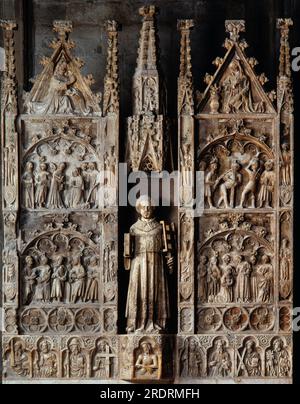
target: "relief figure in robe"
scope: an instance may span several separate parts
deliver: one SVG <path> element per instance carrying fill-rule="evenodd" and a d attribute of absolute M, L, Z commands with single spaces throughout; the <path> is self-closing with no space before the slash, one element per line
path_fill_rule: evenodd
<path fill-rule="evenodd" d="M 24 205 L 26 208 L 33 209 L 34 207 L 34 176 L 33 172 L 34 166 L 32 162 L 27 162 L 25 167 L 25 171 L 22 177 L 24 196 Z"/>
<path fill-rule="evenodd" d="M 48 259 L 44 254 L 40 259 L 40 264 L 36 269 L 35 267 L 35 272 L 38 274 L 37 279 L 37 283 L 34 298 L 35 301 L 42 302 L 50 302 L 51 286 L 51 269 L 49 264 L 48 263 Z"/>
<path fill-rule="evenodd" d="M 170 317 L 169 297 L 167 279 L 167 275 L 165 264 L 172 270 L 174 263 L 174 258 L 170 256 L 166 258 L 163 253 L 164 248 L 163 225 L 157 221 L 154 215 L 154 208 L 149 197 L 143 196 L 137 201 L 136 208 L 141 218 L 130 228 L 130 236 L 133 246 L 132 250 L 125 254 L 125 267 L 130 269 L 130 277 L 128 291 L 126 313 L 128 333 L 160 333 L 166 331 L 167 322 Z"/>
<path fill-rule="evenodd" d="M 64 172 L 65 168 L 65 164 L 64 163 L 60 163 L 53 173 L 50 189 L 48 197 L 48 208 L 51 209 L 62 209 L 65 207 L 62 198 L 62 192 L 64 188 L 65 179 Z"/>
<path fill-rule="evenodd" d="M 46 203 L 48 194 L 49 180 L 50 174 L 47 170 L 47 166 L 44 162 L 40 166 L 40 170 L 35 179 L 36 185 L 36 190 L 35 201 L 38 208 L 44 208 Z"/>

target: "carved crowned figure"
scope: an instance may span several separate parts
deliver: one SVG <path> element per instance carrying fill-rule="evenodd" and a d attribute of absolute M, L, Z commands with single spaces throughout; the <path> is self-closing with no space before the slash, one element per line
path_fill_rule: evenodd
<path fill-rule="evenodd" d="M 166 330 L 167 321 L 170 315 L 167 279 L 167 274 L 165 270 L 165 259 L 163 253 L 164 248 L 163 225 L 158 222 L 153 215 L 154 211 L 150 198 L 146 196 L 143 196 L 137 201 L 136 208 L 141 217 L 130 229 L 130 242 L 131 246 L 128 252 L 125 238 L 125 267 L 131 271 L 128 292 L 126 312 L 128 333 L 160 333 Z M 173 256 L 166 259 L 167 266 L 172 270 L 174 262 Z"/>

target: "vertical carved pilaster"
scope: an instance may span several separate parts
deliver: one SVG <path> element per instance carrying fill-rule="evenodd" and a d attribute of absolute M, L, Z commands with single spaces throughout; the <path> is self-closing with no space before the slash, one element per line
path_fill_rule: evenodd
<path fill-rule="evenodd" d="M 16 226 L 19 206 L 18 185 L 18 135 L 16 129 L 16 120 L 18 111 L 17 104 L 17 87 L 15 57 L 15 52 L 14 31 L 18 25 L 13 21 L 1 20 L 0 24 L 3 30 L 6 64 L 3 82 L 1 105 L 1 144 L 3 152 L 2 173 L 2 203 L 4 223 L 4 244 L 2 262 L 3 260 L 3 301 L 5 312 L 5 331 L 11 333 L 17 333 L 16 318 L 16 310 L 18 307 L 18 275 L 19 269 L 18 265 L 17 244 L 17 230 Z"/>
<path fill-rule="evenodd" d="M 107 182 L 107 195 L 105 195 L 105 204 L 103 214 L 103 239 L 104 243 L 102 251 L 103 267 L 104 303 L 103 319 L 104 329 L 106 333 L 117 333 L 117 312 L 118 284 L 117 280 L 118 254 L 118 239 L 117 235 L 118 231 L 117 217 L 118 213 L 118 200 L 117 202 L 118 190 L 119 134 L 119 82 L 118 49 L 118 36 L 119 26 L 117 22 L 112 20 L 106 22 L 105 26 L 108 37 L 108 42 L 106 72 L 104 83 L 103 111 L 105 123 L 105 135 L 104 168 L 106 172 Z"/>
<path fill-rule="evenodd" d="M 293 177 L 294 163 L 294 110 L 293 89 L 289 37 L 290 27 L 294 26 L 292 19 L 278 19 L 277 23 L 277 27 L 280 31 L 280 53 L 278 83 L 277 95 L 278 101 L 279 127 L 279 149 L 278 153 L 279 181 L 279 196 L 278 207 L 279 205 L 277 248 L 278 253 L 279 271 L 278 278 L 279 308 L 280 312 L 291 310 L 291 306 L 286 307 L 282 305 L 291 303 L 292 299 L 293 271 L 293 196 L 294 179 Z M 287 325 L 280 323 L 280 329 L 284 331 Z"/>
<path fill-rule="evenodd" d="M 179 279 L 178 284 L 179 294 L 179 333 L 190 333 L 194 332 L 194 301 L 195 297 L 194 284 L 194 244 L 192 241 L 194 238 L 194 220 L 191 214 L 194 192 L 194 171 L 195 167 L 194 158 L 195 153 L 194 136 L 194 118 L 193 81 L 191 60 L 190 31 L 194 25 L 193 20 L 178 20 L 178 29 L 181 35 L 180 70 L 178 81 L 178 142 L 179 148 L 180 184 L 179 235 L 180 244 L 179 270 Z"/>
<path fill-rule="evenodd" d="M 103 111 L 104 115 L 113 113 L 118 114 L 119 110 L 119 85 L 118 50 L 118 35 L 119 27 L 117 21 L 111 20 L 113 21 L 107 21 L 105 26 L 108 36 L 107 64 L 106 69 L 106 75 L 104 81 L 104 90 Z"/>
<path fill-rule="evenodd" d="M 289 37 L 290 27 L 293 26 L 293 21 L 290 19 L 278 19 L 277 23 L 277 27 L 280 31 L 281 38 L 280 41 L 280 58 L 279 65 L 278 88 L 278 109 L 283 112 L 288 113 L 293 113 L 293 104 L 292 81 L 290 53 Z"/>

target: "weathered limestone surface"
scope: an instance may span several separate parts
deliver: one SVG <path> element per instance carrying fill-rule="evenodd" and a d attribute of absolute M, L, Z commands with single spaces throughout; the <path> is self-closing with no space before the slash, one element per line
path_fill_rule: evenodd
<path fill-rule="evenodd" d="M 292 355 L 291 312 L 293 301 L 293 221 L 294 113 L 290 51 L 292 20 L 276 18 L 292 13 L 281 1 L 250 2 L 222 1 L 155 1 L 161 11 L 140 1 L 45 1 L 31 0 L 25 10 L 17 0 L 12 8 L 3 1 L 1 10 L 6 66 L 1 92 L 2 172 L 2 279 L 5 328 L 2 340 L 5 383 L 27 382 L 42 383 L 82 380 L 87 383 L 102 382 L 166 381 L 178 383 L 292 383 Z M 139 222 L 133 208 L 119 209 L 114 202 L 118 191 L 117 161 L 127 161 L 133 171 L 159 172 L 175 163 L 182 175 L 179 192 L 180 208 L 158 212 L 156 218 L 147 203 L 138 206 Z M 205 198 L 204 216 L 194 219 L 191 201 L 195 191 L 195 173 L 198 169 L 204 174 Z M 134 278 L 133 271 L 145 280 L 146 289 L 141 292 Z M 178 116 L 177 140 L 169 118 Z M 153 290 L 162 291 L 158 300 L 151 300 Z M 225 52 L 216 59 L 225 36 Z M 138 291 L 140 302 L 134 310 L 134 295 Z M 101 169 L 110 172 L 105 179 L 98 175 Z M 142 254 L 152 253 L 146 265 Z M 133 223 L 131 236 L 123 237 Z M 278 48 L 279 64 L 273 59 Z M 255 48 L 250 51 L 244 37 Z M 28 61 L 22 70 L 23 54 Z M 215 72 L 208 66 L 214 60 Z M 147 277 L 156 272 L 155 280 Z M 20 48 L 24 38 L 25 52 Z M 132 272 L 129 278 L 124 266 Z M 268 71 L 269 81 L 262 71 Z"/>

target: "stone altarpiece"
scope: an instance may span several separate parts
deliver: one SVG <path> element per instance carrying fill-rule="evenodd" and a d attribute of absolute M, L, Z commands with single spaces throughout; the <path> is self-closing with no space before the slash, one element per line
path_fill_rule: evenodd
<path fill-rule="evenodd" d="M 3 85 L 2 109 L 3 185 L 4 240 L 3 261 L 3 273 L 5 320 L 5 333 L 3 339 L 3 354 L 6 359 L 4 371 L 7 377 L 55 378 L 111 378 L 117 375 L 117 312 L 118 290 L 117 280 L 118 260 L 118 206 L 117 202 L 118 172 L 119 98 L 118 57 L 118 24 L 114 21 L 107 21 L 106 26 L 108 40 L 107 63 L 103 94 L 92 92 L 91 87 L 94 81 L 91 75 L 84 77 L 80 70 L 85 62 L 73 56 L 72 50 L 76 45 L 70 38 L 72 23 L 68 21 L 54 21 L 53 28 L 58 37 L 49 44 L 53 51 L 52 56 L 42 58 L 43 71 L 35 78 L 32 90 L 23 97 L 21 112 L 17 108 L 14 47 L 14 30 L 16 26 L 13 22 L 3 21 L 7 67 Z"/>
<path fill-rule="evenodd" d="M 204 382 L 219 379 L 264 379 L 290 382 L 292 375 L 292 323 L 293 237 L 293 103 L 289 40 L 290 19 L 277 20 L 281 37 L 279 73 L 276 91 L 267 93 L 263 87 L 268 78 L 255 72 L 256 59 L 246 56 L 247 42 L 240 36 L 245 30 L 245 21 L 226 21 L 225 57 L 215 59 L 216 73 L 205 77 L 207 88 L 204 93 L 194 92 L 190 37 L 194 23 L 191 19 L 177 21 L 181 40 L 178 87 L 178 166 L 181 170 L 177 226 L 167 226 L 170 217 L 161 218 L 166 262 L 177 278 L 178 335 L 168 335 L 168 329 L 153 333 L 153 327 L 136 330 L 128 325 L 127 335 L 118 335 L 117 318 L 126 314 L 118 311 L 118 286 L 119 254 L 124 254 L 125 266 L 133 258 L 128 239 L 123 252 L 123 235 L 118 230 L 118 206 L 116 198 L 118 190 L 119 89 L 118 76 L 118 24 L 114 21 L 107 21 L 108 53 L 103 97 L 91 91 L 92 76 L 83 77 L 80 70 L 84 62 L 73 56 L 74 43 L 69 38 L 73 25 L 67 21 L 54 21 L 54 29 L 58 37 L 50 44 L 54 54 L 41 60 L 44 70 L 35 80 L 32 90 L 17 105 L 14 47 L 15 22 L 2 20 L 7 63 L 1 102 L 3 164 L 2 168 L 4 233 L 3 272 L 5 327 L 3 338 L 4 373 L 7 379 L 84 379 L 167 380 Z M 133 81 L 133 115 L 127 121 L 127 161 L 133 171 L 160 172 L 166 168 L 170 140 L 166 113 L 162 103 L 163 88 L 157 62 L 155 6 L 140 9 L 143 19 L 137 65 Z M 204 213 L 198 218 L 193 205 L 198 178 L 204 178 Z"/>

